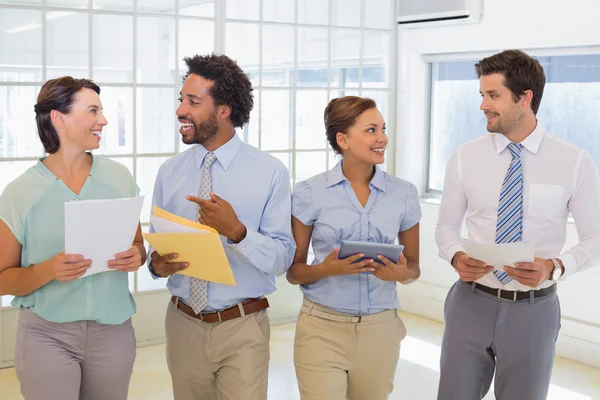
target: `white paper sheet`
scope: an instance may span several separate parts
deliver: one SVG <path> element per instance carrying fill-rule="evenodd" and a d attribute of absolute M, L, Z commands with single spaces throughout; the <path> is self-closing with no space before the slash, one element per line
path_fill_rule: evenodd
<path fill-rule="evenodd" d="M 504 271 L 504 266 L 513 266 L 518 262 L 534 262 L 534 247 L 533 243 L 525 242 L 518 242 L 498 244 L 486 244 L 464 239 L 463 242 L 466 252 L 470 257 L 484 262 L 500 271 Z"/>
<path fill-rule="evenodd" d="M 144 196 L 134 198 L 74 201 L 65 203 L 65 254 L 81 254 L 86 259 L 92 259 L 92 265 L 83 276 L 89 276 L 100 272 L 109 271 L 107 264 L 109 260 L 115 259 L 116 254 L 130 249 L 134 240 L 143 204 Z"/>

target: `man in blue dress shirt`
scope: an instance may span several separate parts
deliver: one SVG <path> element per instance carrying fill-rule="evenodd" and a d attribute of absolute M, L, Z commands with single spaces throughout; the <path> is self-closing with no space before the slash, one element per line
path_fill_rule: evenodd
<path fill-rule="evenodd" d="M 220 233 L 237 285 L 231 286 L 213 283 L 175 273 L 187 267 L 186 263 L 167 263 L 177 255 L 152 252 L 150 270 L 155 276 L 168 277 L 167 287 L 172 295 L 166 317 L 167 360 L 172 379 L 175 399 L 266 400 L 267 392 L 270 330 L 265 296 L 276 291 L 275 276 L 284 274 L 291 264 L 295 250 L 291 227 L 291 191 L 288 171 L 278 159 L 241 141 L 234 131 L 247 123 L 253 105 L 252 86 L 247 76 L 234 61 L 223 55 L 208 55 L 185 58 L 189 70 L 179 97 L 180 105 L 176 113 L 181 124 L 180 132 L 184 143 L 196 145 L 164 163 L 159 170 L 154 191 L 153 204 L 170 212 L 212 227 Z"/>

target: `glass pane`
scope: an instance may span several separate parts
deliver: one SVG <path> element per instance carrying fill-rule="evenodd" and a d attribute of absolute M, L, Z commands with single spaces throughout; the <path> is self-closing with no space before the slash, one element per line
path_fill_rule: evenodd
<path fill-rule="evenodd" d="M 4 191 L 5 187 L 11 182 L 18 177 L 23 173 L 30 167 L 35 165 L 36 161 L 5 161 L 0 163 L 0 193 Z"/>
<path fill-rule="evenodd" d="M 87 0 L 47 0 L 47 5 L 50 6 L 64 7 L 75 8 L 88 8 L 89 6 L 89 1 Z"/>
<path fill-rule="evenodd" d="M 369 28 L 384 29 L 391 29 L 391 17 L 393 14 L 393 7 L 392 0 L 369 0 L 364 11 L 364 26 Z"/>
<path fill-rule="evenodd" d="M 335 153 L 332 149 L 327 150 L 328 166 L 328 170 L 333 168 L 342 158 L 340 154 Z"/>
<path fill-rule="evenodd" d="M 212 53 L 214 48 L 214 24 L 212 21 L 188 20 L 183 19 L 179 21 L 179 67 L 181 75 L 185 75 L 187 68 L 183 60 L 184 57 L 191 57 L 198 54 L 202 55 Z"/>
<path fill-rule="evenodd" d="M 310 28 L 298 27 L 298 34 L 297 75 L 297 86 L 306 87 L 327 87 L 328 52 L 328 28 Z"/>
<path fill-rule="evenodd" d="M 151 275 L 148 269 L 147 265 L 142 265 L 137 272 L 137 277 L 138 291 L 158 290 L 166 288 L 167 279 L 163 278 L 155 280 Z M 142 231 L 148 234 L 149 226 L 142 226 Z M 144 244 L 147 250 L 149 247 L 148 242 L 144 239 Z M 148 259 L 150 256 L 148 253 Z"/>
<path fill-rule="evenodd" d="M 116 11 L 133 11 L 134 4 L 134 0 L 93 0 L 94 9 L 98 9 Z"/>
<path fill-rule="evenodd" d="M 360 91 L 357 89 L 349 89 L 339 88 L 341 89 L 331 90 L 329 94 L 329 100 L 346 96 L 360 96 Z"/>
<path fill-rule="evenodd" d="M 289 171 L 290 170 L 290 166 L 292 163 L 292 157 L 291 152 L 285 152 L 281 153 L 277 152 L 278 153 L 268 153 L 270 154 L 276 158 L 283 162 L 283 163 Z"/>
<path fill-rule="evenodd" d="M 296 182 L 302 181 L 326 171 L 326 160 L 327 156 L 326 151 L 318 151 L 314 152 L 300 152 L 296 153 L 295 178 Z"/>
<path fill-rule="evenodd" d="M 174 14 L 175 4 L 175 0 L 154 0 L 150 1 L 142 0 L 137 0 L 137 8 L 139 12 L 153 13 L 166 14 Z"/>
<path fill-rule="evenodd" d="M 389 115 L 388 111 L 389 95 L 389 91 L 374 91 L 362 90 L 362 97 L 371 98 L 376 102 L 378 110 L 380 111 L 386 123 L 386 127 L 388 128 L 388 133 L 392 131 L 392 127 L 389 124 L 388 119 Z"/>
<path fill-rule="evenodd" d="M 230 19 L 258 20 L 259 20 L 259 13 L 260 7 L 259 0 L 226 0 L 226 17 Z"/>
<path fill-rule="evenodd" d="M 294 67 L 294 29 L 290 26 L 263 25 L 263 79 L 262 86 L 290 86 L 290 74 Z"/>
<path fill-rule="evenodd" d="M 360 45 L 361 35 L 360 30 L 346 29 L 332 29 L 332 46 L 331 51 L 332 55 L 331 66 L 330 85 L 334 87 L 348 87 L 357 88 L 359 85 L 359 69 L 358 69 L 360 54 Z"/>
<path fill-rule="evenodd" d="M 104 128 L 99 150 L 97 150 L 98 154 L 124 154 L 133 152 L 133 89 L 122 87 L 103 87 L 100 95 L 104 111 L 104 115 L 108 121 L 108 125 Z"/>
<path fill-rule="evenodd" d="M 0 15 L 0 81 L 17 82 L 42 80 L 42 44 L 41 11 L 3 9 Z"/>
<path fill-rule="evenodd" d="M 294 23 L 295 0 L 263 0 L 263 20 L 268 21 L 283 22 Z"/>
<path fill-rule="evenodd" d="M 326 140 L 323 116 L 324 110 L 328 103 L 327 91 L 305 91 L 303 90 L 296 93 L 296 148 L 303 149 L 317 149 L 326 148 Z"/>
<path fill-rule="evenodd" d="M 250 78 L 254 86 L 258 85 L 259 48 L 260 47 L 259 38 L 259 24 L 232 23 L 230 22 L 226 24 L 226 42 L 225 53 L 231 58 L 237 61 L 239 65 Z"/>
<path fill-rule="evenodd" d="M 446 63 L 440 63 L 438 68 L 434 68 L 432 87 L 430 155 L 430 171 L 428 187 L 432 189 L 442 190 L 445 171 L 448 160 L 453 151 L 462 143 L 475 138 L 486 133 L 485 118 L 479 108 L 481 100 L 479 93 L 479 84 L 474 71 L 474 62 Z M 439 80 L 434 79 L 439 76 Z"/>
<path fill-rule="evenodd" d="M 11 305 L 10 304 L 14 297 L 15 296 L 6 295 L 5 296 L 1 296 L 2 303 L 1 304 L 2 307 L 11 307 Z"/>
<path fill-rule="evenodd" d="M 94 80 L 98 82 L 123 83 L 133 82 L 133 18 L 129 16 L 108 15 L 94 14 L 93 37 L 93 58 L 94 62 L 93 75 Z"/>
<path fill-rule="evenodd" d="M 180 10 L 179 11 L 180 15 L 190 16 L 207 17 L 214 17 L 214 0 L 180 0 L 179 3 Z"/>
<path fill-rule="evenodd" d="M 108 159 L 118 162 L 124 165 L 128 168 L 132 175 L 132 177 L 134 173 L 133 170 L 133 158 L 129 157 L 113 157 Z"/>
<path fill-rule="evenodd" d="M 170 88 L 138 88 L 137 103 L 137 153 L 175 153 L 176 135 L 179 136 L 177 132 L 177 121 L 175 113 L 177 106 L 176 101 L 177 97 L 174 89 Z"/>
<path fill-rule="evenodd" d="M 145 196 L 141 216 L 141 223 L 148 223 L 151 210 L 152 199 L 156 177 L 160 165 L 171 157 L 139 157 L 136 161 L 136 181 L 141 190 L 140 194 Z"/>
<path fill-rule="evenodd" d="M 41 156 L 43 153 L 43 147 L 38 136 L 33 107 L 36 101 L 39 88 L 26 86 L 0 86 L 0 158 Z"/>
<path fill-rule="evenodd" d="M 344 26 L 356 27 L 360 27 L 361 7 L 361 0 L 333 0 L 333 25 Z"/>
<path fill-rule="evenodd" d="M 329 11 L 329 0 L 298 0 L 298 23 L 315 24 L 328 25 Z"/>
<path fill-rule="evenodd" d="M 4 4 L 15 5 L 17 2 L 19 6 L 20 5 L 28 6 L 29 5 L 40 5 L 42 4 L 42 0 L 0 0 L 0 4 Z"/>
<path fill-rule="evenodd" d="M 365 30 L 363 34 L 363 64 L 362 83 L 363 87 L 375 87 L 380 88 L 387 87 L 389 83 L 389 65 L 391 64 L 390 55 L 390 33 L 386 32 L 378 32 Z"/>
<path fill-rule="evenodd" d="M 46 54 L 47 62 L 47 76 L 49 79 L 68 75 L 78 78 L 89 78 L 89 15 L 86 13 L 79 13 L 60 11 L 47 11 L 47 36 L 46 40 L 47 46 Z M 72 32 L 77 32 L 76 36 Z"/>
<path fill-rule="evenodd" d="M 137 83 L 158 83 L 163 84 L 174 83 L 176 78 L 175 67 L 175 24 L 173 18 L 155 18 L 139 17 L 137 23 Z"/>
<path fill-rule="evenodd" d="M 261 126 L 261 148 L 267 150 L 286 150 L 291 148 L 291 143 L 290 138 L 291 134 L 290 117 L 290 92 L 286 90 L 263 90 L 262 95 Z"/>
<path fill-rule="evenodd" d="M 259 92 L 254 90 L 254 105 L 252 110 L 250 114 L 250 119 L 249 123 L 245 125 L 242 129 L 236 129 L 237 132 L 241 139 L 252 146 L 259 147 L 259 111 L 260 107 L 259 96 Z"/>

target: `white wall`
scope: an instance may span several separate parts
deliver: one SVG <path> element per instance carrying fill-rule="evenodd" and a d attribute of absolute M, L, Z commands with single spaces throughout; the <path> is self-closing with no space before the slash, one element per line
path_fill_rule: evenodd
<path fill-rule="evenodd" d="M 402 27 L 399 31 L 398 124 L 396 175 L 412 180 L 424 191 L 427 161 L 428 127 L 428 66 L 423 57 L 442 54 L 450 56 L 462 53 L 491 53 L 510 48 L 519 48 L 526 51 L 553 48 L 600 46 L 600 30 L 597 25 L 600 15 L 600 4 L 595 0 L 574 0 L 567 2 L 560 0 L 484 0 L 484 16 L 481 23 L 469 25 L 439 26 L 414 29 Z M 579 361 L 600 366 L 600 302 L 597 297 L 600 286 L 600 267 L 576 274 L 558 286 L 562 307 L 562 327 L 557 346 L 557 354 Z M 438 257 L 433 235 L 438 212 L 438 205 L 424 202 L 421 241 L 421 261 L 422 277 L 418 282 L 400 289 L 400 297 L 405 310 L 443 321 L 443 302 L 449 288 L 457 278 L 452 268 Z M 577 236 L 574 224 L 568 225 L 567 247 L 577 242 Z"/>

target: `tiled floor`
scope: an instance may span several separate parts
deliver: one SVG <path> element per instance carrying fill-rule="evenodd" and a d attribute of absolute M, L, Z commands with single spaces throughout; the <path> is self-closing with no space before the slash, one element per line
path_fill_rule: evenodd
<path fill-rule="evenodd" d="M 431 400 L 436 398 L 441 335 L 443 330 L 443 324 L 409 314 L 402 314 L 410 335 L 403 342 L 401 356 L 396 376 L 396 388 L 390 400 Z M 172 400 L 170 379 L 164 356 L 164 345 L 139 348 L 130 390 L 129 400 Z M 294 330 L 294 323 L 272 327 L 271 361 L 269 387 L 269 400 L 299 400 L 296 383 L 292 358 Z M 556 359 L 549 400 L 600 400 L 600 370 L 562 359 Z M 20 395 L 14 369 L 0 370 L 0 399 L 5 400 L 23 399 Z M 494 399 L 493 394 L 489 393 L 485 400 Z"/>

